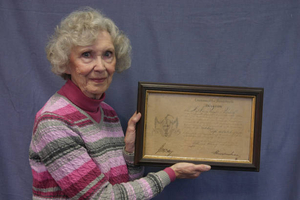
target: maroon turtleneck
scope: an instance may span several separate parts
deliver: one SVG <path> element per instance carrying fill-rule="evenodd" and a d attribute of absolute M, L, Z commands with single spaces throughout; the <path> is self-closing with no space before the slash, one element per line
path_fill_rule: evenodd
<path fill-rule="evenodd" d="M 99 123 L 101 119 L 100 104 L 105 98 L 105 93 L 103 93 L 103 94 L 99 100 L 88 98 L 90 97 L 85 96 L 81 90 L 70 80 L 68 80 L 57 93 L 67 98 L 73 103 L 80 108 L 89 114 L 95 121 Z"/>

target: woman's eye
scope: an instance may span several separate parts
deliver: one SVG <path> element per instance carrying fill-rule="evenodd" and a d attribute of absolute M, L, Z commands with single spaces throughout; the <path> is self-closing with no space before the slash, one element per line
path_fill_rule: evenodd
<path fill-rule="evenodd" d="M 106 51 L 104 55 L 105 57 L 110 58 L 114 55 L 113 54 L 111 51 Z"/>
<path fill-rule="evenodd" d="M 82 56 L 86 58 L 92 57 L 91 56 L 91 52 L 85 52 L 81 54 L 83 55 Z"/>

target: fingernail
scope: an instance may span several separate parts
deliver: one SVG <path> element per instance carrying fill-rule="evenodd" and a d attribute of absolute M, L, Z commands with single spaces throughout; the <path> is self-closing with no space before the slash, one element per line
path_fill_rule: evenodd
<path fill-rule="evenodd" d="M 211 168 L 211 166 L 207 165 L 205 167 L 206 170 L 210 170 Z"/>

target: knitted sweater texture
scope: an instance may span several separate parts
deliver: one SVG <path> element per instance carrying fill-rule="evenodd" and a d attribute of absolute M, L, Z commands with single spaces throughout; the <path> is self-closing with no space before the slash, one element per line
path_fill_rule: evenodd
<path fill-rule="evenodd" d="M 30 164 L 32 169 L 33 179 L 33 199 L 108 199 L 150 199 L 162 191 L 164 187 L 170 183 L 170 176 L 164 171 L 160 171 L 156 173 L 149 173 L 146 177 L 142 178 L 143 172 L 143 167 L 133 166 L 133 155 L 129 154 L 124 151 L 124 135 L 117 115 L 113 108 L 104 102 L 100 102 L 100 122 L 95 121 L 89 114 L 74 104 L 65 96 L 55 93 L 48 101 L 40 111 L 36 115 L 30 147 Z"/>

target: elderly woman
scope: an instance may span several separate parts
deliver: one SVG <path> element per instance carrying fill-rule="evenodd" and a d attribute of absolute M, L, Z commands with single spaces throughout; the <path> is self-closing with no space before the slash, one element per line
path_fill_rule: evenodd
<path fill-rule="evenodd" d="M 210 170 L 210 166 L 185 163 L 179 163 L 155 173 L 150 173 L 142 179 L 143 167 L 133 165 L 133 158 L 135 138 L 135 126 L 141 117 L 141 113 L 135 113 L 129 120 L 125 138 L 116 112 L 105 101 L 105 91 L 108 89 L 115 71 L 120 72 L 128 68 L 131 62 L 130 55 L 131 47 L 128 39 L 116 26 L 112 21 L 95 10 L 89 8 L 83 10 L 75 11 L 65 18 L 57 28 L 46 49 L 48 58 L 52 65 L 52 71 L 66 80 L 65 84 L 58 92 L 53 95 L 36 115 L 30 147 L 30 161 L 33 177 L 33 199 L 150 199 L 163 190 L 164 187 L 177 178 L 196 178 L 201 172 Z"/>

